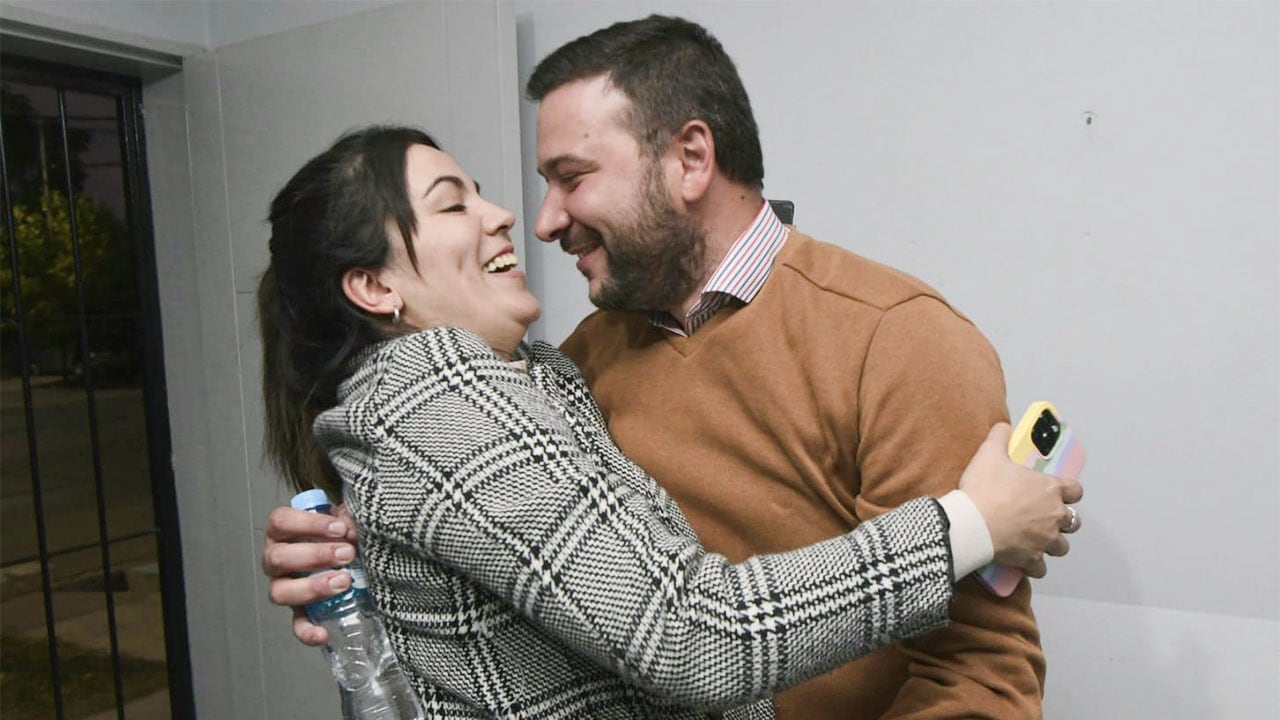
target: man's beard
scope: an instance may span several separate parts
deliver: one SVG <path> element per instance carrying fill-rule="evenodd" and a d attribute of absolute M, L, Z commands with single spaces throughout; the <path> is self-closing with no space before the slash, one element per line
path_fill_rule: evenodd
<path fill-rule="evenodd" d="M 684 303 L 704 279 L 706 235 L 691 218 L 676 211 L 665 193 L 658 163 L 654 162 L 646 172 L 633 219 L 611 232 L 611 242 L 606 246 L 600 233 L 592 228 L 583 228 L 605 252 L 609 275 L 590 297 L 592 303 L 604 310 L 645 311 L 675 308 Z"/>

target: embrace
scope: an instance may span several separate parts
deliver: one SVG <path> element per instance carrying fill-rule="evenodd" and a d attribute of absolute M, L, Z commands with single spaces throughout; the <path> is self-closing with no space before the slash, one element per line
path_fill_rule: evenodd
<path fill-rule="evenodd" d="M 1045 555 L 1066 555 L 1081 485 L 1024 469 L 1007 459 L 1003 379 L 995 352 L 972 324 L 923 282 L 804 235 L 777 220 L 763 196 L 763 157 L 749 101 L 732 61 L 707 30 L 681 19 L 657 16 L 615 25 L 569 43 L 541 61 L 527 85 L 539 108 L 536 156 L 548 189 L 534 231 L 575 258 L 598 310 L 559 349 L 523 338 L 539 313 L 507 236 L 515 216 L 483 198 L 479 186 L 426 132 L 378 125 L 349 133 L 297 171 L 271 204 L 271 262 L 258 287 L 269 455 L 295 487 L 322 487 L 345 501 L 391 643 L 432 717 L 606 718 L 928 717 L 1038 717 L 1045 672 L 1026 582 L 1008 599 L 987 594 L 968 576 L 991 560 L 1043 577 Z M 343 564 L 355 535 L 332 518 L 281 509 L 272 513 L 264 559 L 274 602 L 296 606 L 345 589 L 346 573 L 293 575 Z M 294 632 L 307 643 L 323 642 L 323 631 L 298 618 Z"/>

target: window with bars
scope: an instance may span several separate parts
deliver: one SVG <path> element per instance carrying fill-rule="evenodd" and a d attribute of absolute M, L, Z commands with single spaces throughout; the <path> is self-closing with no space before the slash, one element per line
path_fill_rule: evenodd
<path fill-rule="evenodd" d="M 35 63 L 6 56 L 0 59 L 3 238 L 0 248 L 0 528 L 0 653 L 3 663 L 0 715 L 6 718 L 148 718 L 193 716 L 180 552 L 171 468 L 158 304 L 140 121 L 140 86 L 136 80 Z"/>

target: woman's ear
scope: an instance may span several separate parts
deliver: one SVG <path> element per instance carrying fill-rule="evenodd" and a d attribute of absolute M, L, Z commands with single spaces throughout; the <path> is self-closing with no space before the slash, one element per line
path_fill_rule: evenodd
<path fill-rule="evenodd" d="M 708 188 L 717 169 L 715 154 L 715 139 L 709 126 L 705 121 L 696 119 L 686 122 L 674 137 L 672 142 L 680 164 L 680 173 L 679 194 L 685 203 L 695 203 L 702 199 Z"/>
<path fill-rule="evenodd" d="M 345 295 L 355 306 L 371 314 L 378 315 L 390 315 L 403 304 L 397 292 L 383 284 L 373 272 L 362 268 L 352 268 L 343 273 L 342 280 L 342 288 Z"/>

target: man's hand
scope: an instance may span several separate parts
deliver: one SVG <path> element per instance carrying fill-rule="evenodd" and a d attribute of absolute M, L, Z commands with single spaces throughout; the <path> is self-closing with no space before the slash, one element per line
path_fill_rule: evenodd
<path fill-rule="evenodd" d="M 1069 551 L 1069 544 L 1064 534 L 1074 532 L 1080 528 L 1079 515 L 1066 507 L 1082 499 L 1083 489 L 1079 481 L 1060 478 L 1026 469 L 1008 459 L 1007 446 L 1012 430 L 1008 423 L 1000 423 L 994 426 L 961 477 L 960 486 L 971 498 L 987 522 L 995 552 L 995 561 L 1002 565 L 1021 568 L 1029 576 L 1039 578 L 1047 573 L 1043 555 L 1063 556 Z"/>
<path fill-rule="evenodd" d="M 301 643 L 314 646 L 322 645 L 328 640 L 325 629 L 310 622 L 303 606 L 311 602 L 335 595 L 346 590 L 352 581 L 348 572 L 337 570 L 300 577 L 296 575 L 344 566 L 354 558 L 356 535 L 354 524 L 344 509 L 338 505 L 333 516 L 284 507 L 275 508 L 268 517 L 262 564 L 263 572 L 270 580 L 269 598 L 273 604 L 293 607 L 293 632 Z"/>

